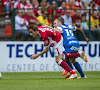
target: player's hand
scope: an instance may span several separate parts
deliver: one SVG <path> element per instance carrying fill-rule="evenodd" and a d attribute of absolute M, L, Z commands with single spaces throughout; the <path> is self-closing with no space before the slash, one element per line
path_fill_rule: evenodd
<path fill-rule="evenodd" d="M 88 45 L 90 41 L 87 37 L 86 40 L 86 41 Z"/>
<path fill-rule="evenodd" d="M 32 56 L 30 56 L 30 59 L 35 59 L 39 57 L 38 54 L 32 54 Z"/>

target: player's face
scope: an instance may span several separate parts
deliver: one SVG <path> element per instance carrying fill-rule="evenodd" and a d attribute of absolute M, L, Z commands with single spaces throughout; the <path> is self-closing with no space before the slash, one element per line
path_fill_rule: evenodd
<path fill-rule="evenodd" d="M 56 29 L 58 25 L 57 20 L 54 20 L 54 21 L 53 25 Z"/>
<path fill-rule="evenodd" d="M 31 36 L 35 38 L 37 35 L 36 31 L 34 31 L 31 29 L 30 28 L 29 32 Z"/>

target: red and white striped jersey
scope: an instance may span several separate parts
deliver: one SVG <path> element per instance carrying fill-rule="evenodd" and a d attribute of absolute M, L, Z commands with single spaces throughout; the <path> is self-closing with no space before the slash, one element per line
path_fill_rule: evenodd
<path fill-rule="evenodd" d="M 56 43 L 57 44 L 61 39 L 61 34 L 57 32 L 50 28 L 42 26 L 40 26 L 39 25 L 38 30 L 40 37 L 44 43 L 44 46 L 51 46 L 51 48 L 54 44 L 54 47 Z"/>

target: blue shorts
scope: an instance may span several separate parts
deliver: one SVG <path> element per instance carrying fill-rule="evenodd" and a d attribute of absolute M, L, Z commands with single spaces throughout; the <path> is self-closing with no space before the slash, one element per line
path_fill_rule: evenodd
<path fill-rule="evenodd" d="M 78 41 L 69 41 L 65 46 L 64 44 L 65 51 L 63 51 L 64 55 L 66 53 L 78 53 L 80 46 Z"/>

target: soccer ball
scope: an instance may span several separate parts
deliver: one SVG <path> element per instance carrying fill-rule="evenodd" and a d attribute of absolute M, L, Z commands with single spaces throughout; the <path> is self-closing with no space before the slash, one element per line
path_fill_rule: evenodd
<path fill-rule="evenodd" d="M 0 78 L 1 80 L 1 76 L 2 76 L 0 72 Z"/>

